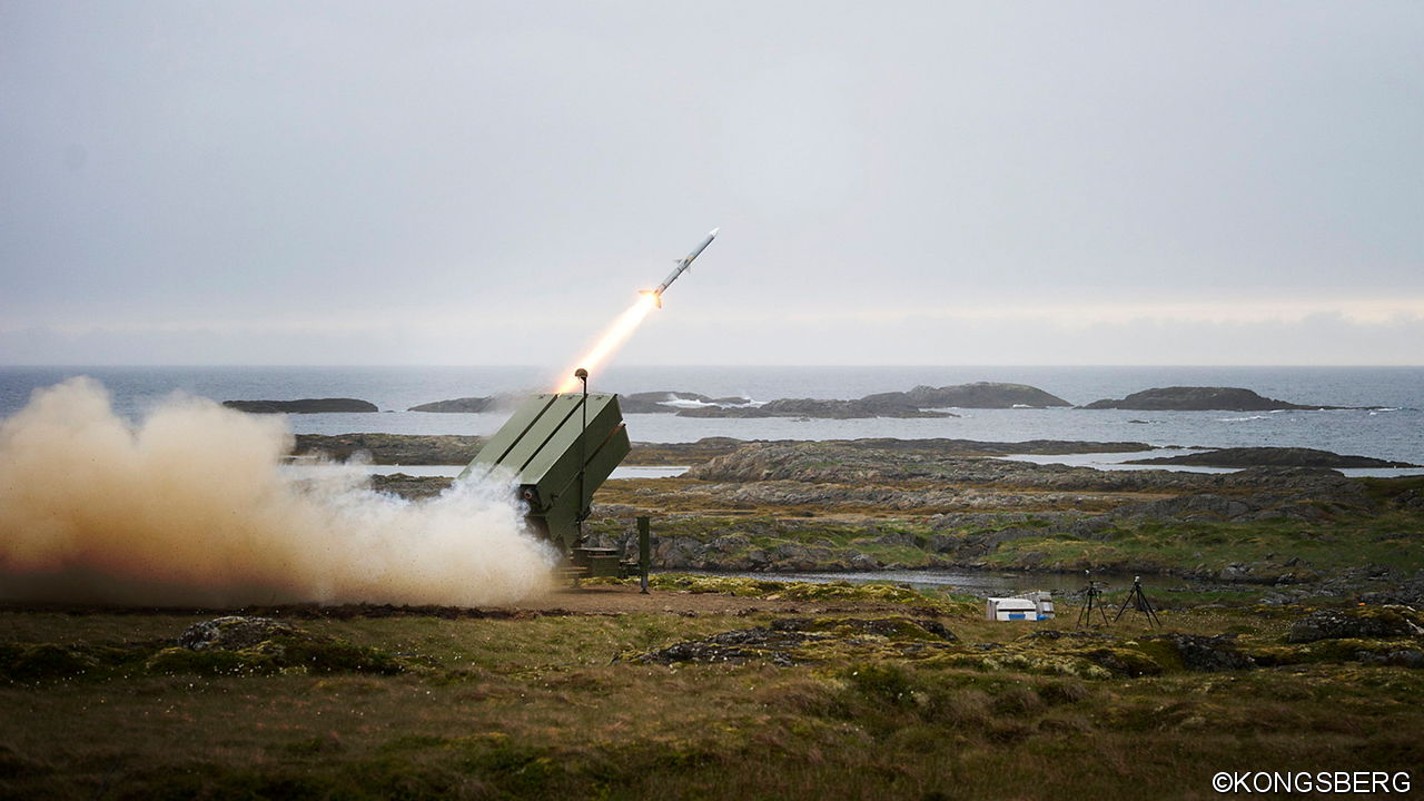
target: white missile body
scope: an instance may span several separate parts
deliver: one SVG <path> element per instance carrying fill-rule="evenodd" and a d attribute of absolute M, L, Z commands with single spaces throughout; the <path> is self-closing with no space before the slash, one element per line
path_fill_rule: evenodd
<path fill-rule="evenodd" d="M 721 228 L 715 228 L 707 234 L 704 240 L 687 255 L 676 262 L 676 266 L 660 285 L 651 290 L 644 290 L 643 294 L 650 295 L 655 301 L 658 307 L 662 307 L 662 295 L 675 280 L 689 268 L 691 264 L 716 237 Z"/>

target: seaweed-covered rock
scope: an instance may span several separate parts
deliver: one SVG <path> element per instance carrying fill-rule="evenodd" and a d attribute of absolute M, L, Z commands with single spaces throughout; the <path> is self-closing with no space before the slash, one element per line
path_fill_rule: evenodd
<path fill-rule="evenodd" d="M 1287 638 L 1288 643 L 1306 643 L 1326 639 L 1368 639 L 1424 636 L 1424 630 L 1418 613 L 1408 606 L 1363 606 L 1346 609 L 1333 609 L 1319 610 L 1293 623 Z"/>

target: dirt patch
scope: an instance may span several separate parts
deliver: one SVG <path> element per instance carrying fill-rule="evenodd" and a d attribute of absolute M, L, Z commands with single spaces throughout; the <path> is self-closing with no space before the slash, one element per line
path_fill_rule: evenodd
<path fill-rule="evenodd" d="M 608 585 L 592 585 L 577 587 L 564 587 L 537 598 L 522 602 L 511 608 L 526 612 L 580 614 L 664 613 L 686 616 L 711 615 L 746 615 L 761 612 L 768 612 L 793 614 L 827 608 L 826 604 L 808 604 L 804 601 L 735 596 L 726 594 L 655 589 L 643 596 L 636 586 Z"/>

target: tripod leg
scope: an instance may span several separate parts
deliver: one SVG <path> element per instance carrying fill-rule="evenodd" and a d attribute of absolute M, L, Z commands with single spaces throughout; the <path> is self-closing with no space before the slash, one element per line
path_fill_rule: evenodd
<path fill-rule="evenodd" d="M 1124 601 L 1113 620 L 1115 624 L 1120 618 L 1133 598 L 1133 594 L 1130 593 L 1128 597 Z"/>
<path fill-rule="evenodd" d="M 1155 625 L 1160 626 L 1161 624 L 1154 608 L 1150 602 L 1144 594 L 1141 594 L 1141 601 L 1143 609 L 1149 618 Z"/>

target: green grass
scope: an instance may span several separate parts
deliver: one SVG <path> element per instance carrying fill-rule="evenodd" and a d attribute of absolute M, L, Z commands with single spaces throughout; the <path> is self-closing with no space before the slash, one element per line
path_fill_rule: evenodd
<path fill-rule="evenodd" d="M 1042 568 L 1067 570 L 1090 568 L 1182 573 L 1203 570 L 1215 572 L 1231 564 L 1248 564 L 1256 567 L 1261 583 L 1312 580 L 1352 568 L 1383 564 L 1407 574 L 1424 568 L 1424 524 L 1416 513 L 1388 512 L 1373 516 L 1346 516 L 1336 520 L 1309 522 L 1280 519 L 1241 523 L 1205 522 L 1152 522 L 1114 527 L 1089 540 L 1061 532 L 1042 537 L 1029 537 L 1004 543 L 984 559 L 987 565 L 1003 567 L 1021 566 L 1029 553 L 1034 555 L 1034 564 Z"/>
<path fill-rule="evenodd" d="M 1045 626 L 982 621 L 978 603 L 884 585 L 822 585 L 668 576 L 656 578 L 655 592 L 714 591 L 816 605 L 808 630 L 836 636 L 817 643 L 804 664 L 644 664 L 622 657 L 724 632 L 768 625 L 789 613 L 684 616 L 668 613 L 451 619 L 418 615 L 293 621 L 323 642 L 344 644 L 349 653 L 387 655 L 402 671 L 168 671 L 146 667 L 194 618 L 181 615 L 0 613 L 0 644 L 10 656 L 31 651 L 30 673 L 0 683 L 0 797 L 91 798 L 845 798 L 1207 798 L 1216 770 L 1416 770 L 1424 755 L 1416 733 L 1424 728 L 1424 671 L 1362 664 L 1359 654 L 1413 646 L 1418 641 L 1338 641 L 1291 647 L 1283 638 L 1301 610 L 1204 608 L 1165 611 L 1167 629 L 1191 635 L 1236 634 L 1236 647 L 1280 665 L 1251 671 L 1197 672 L 1139 619 L 1075 635 L 1072 607 L 1060 608 L 1059 637 L 1028 637 Z M 924 649 L 925 630 L 906 621 L 923 614 L 940 621 L 959 637 Z M 75 672 L 77 653 L 109 667 Z M 853 621 L 884 616 L 874 633 Z"/>

